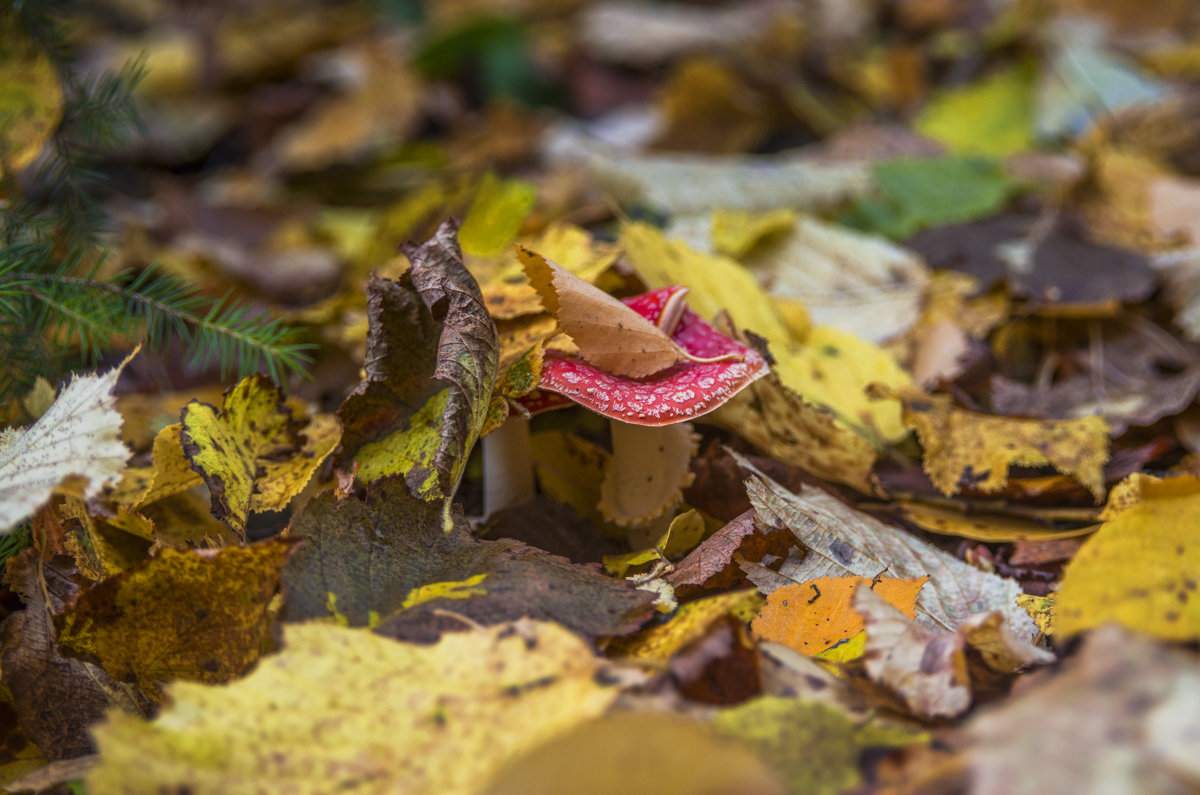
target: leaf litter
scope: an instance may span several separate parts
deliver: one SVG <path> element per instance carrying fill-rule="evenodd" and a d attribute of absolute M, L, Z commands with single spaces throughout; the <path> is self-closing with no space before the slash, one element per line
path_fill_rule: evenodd
<path fill-rule="evenodd" d="M 254 12 L 217 2 L 197 30 L 169 6 L 95 11 L 70 29 L 82 62 L 101 71 L 145 51 L 144 134 L 101 161 L 112 251 L 102 268 L 162 265 L 210 292 L 290 316 L 316 345 L 309 382 L 188 370 L 176 355 L 145 351 L 113 369 L 136 340 L 117 340 L 87 375 L 40 384 L 6 411 L 0 446 L 0 713 L 15 724 L 0 741 L 0 786 L 12 791 L 82 781 L 89 791 L 616 792 L 896 792 L 1189 791 L 1197 787 L 1195 554 L 1196 228 L 1187 211 L 1200 171 L 1193 19 L 1182 4 L 1044 4 L 1038 7 L 851 3 L 812 15 L 794 3 L 596 2 L 512 5 L 501 18 L 472 3 L 401 4 L 396 9 L 269 3 Z M 22 186 L 79 120 L 68 75 L 52 75 L 35 35 L 0 55 L 0 173 Z M 668 462 L 623 462 L 587 370 L 624 398 L 681 420 L 651 446 Z M 746 389 L 715 410 L 700 393 L 720 366 L 745 369 Z M 497 470 L 526 485 L 518 502 L 482 520 Z M 721 336 L 730 347 L 697 353 L 688 344 Z M 81 343 L 66 326 L 52 340 L 68 348 Z"/>

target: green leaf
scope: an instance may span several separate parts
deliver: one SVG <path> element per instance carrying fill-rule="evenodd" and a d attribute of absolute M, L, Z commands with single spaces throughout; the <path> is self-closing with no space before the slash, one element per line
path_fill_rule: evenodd
<path fill-rule="evenodd" d="M 872 169 L 877 193 L 854 206 L 838 220 L 859 229 L 897 239 L 907 237 L 924 227 L 960 223 L 985 217 L 999 211 L 1017 190 L 1018 184 L 1006 174 L 1000 161 L 981 157 L 951 156 L 938 158 L 906 158 L 880 162 Z"/>

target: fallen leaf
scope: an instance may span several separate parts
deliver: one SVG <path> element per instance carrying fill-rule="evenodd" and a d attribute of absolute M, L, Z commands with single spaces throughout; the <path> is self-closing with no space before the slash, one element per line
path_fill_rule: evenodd
<path fill-rule="evenodd" d="M 949 156 L 934 158 L 903 158 L 876 163 L 871 170 L 878 195 L 862 199 L 839 219 L 850 226 L 896 239 L 907 238 L 923 227 L 936 227 L 988 217 L 1003 207 L 1017 187 L 996 160 L 967 156 Z"/>
<path fill-rule="evenodd" d="M 783 208 L 757 213 L 733 210 L 717 209 L 710 214 L 710 234 L 712 249 L 716 253 L 740 260 L 757 247 L 779 236 L 785 236 L 795 228 L 798 216 L 790 209 Z M 690 244 L 695 246 L 695 241 L 688 240 Z"/>
<path fill-rule="evenodd" d="M 853 595 L 853 607 L 863 618 L 866 631 L 866 643 L 863 655 L 864 665 L 870 678 L 889 687 L 899 695 L 913 713 L 924 719 L 956 717 L 966 711 L 971 703 L 971 692 L 963 639 L 959 634 L 921 625 L 907 617 L 868 587 L 858 587 Z"/>
<path fill-rule="evenodd" d="M 119 477 L 130 454 L 118 437 L 122 419 L 115 407 L 115 399 L 111 393 L 123 368 L 137 351 L 104 375 L 75 375 L 48 410 L 32 425 L 26 428 L 8 428 L 0 432 L 0 535 L 11 532 L 17 523 L 31 514 L 61 488 L 86 499 L 94 496 Z"/>
<path fill-rule="evenodd" d="M 809 552 L 801 561 L 786 560 L 777 572 L 757 567 L 747 574 L 766 593 L 781 585 L 808 581 L 819 577 L 852 575 L 872 579 L 884 572 L 898 578 L 930 577 L 917 601 L 918 619 L 952 631 L 972 614 L 1001 610 L 1017 638 L 1032 639 L 1039 632 L 1027 614 L 1014 603 L 1021 590 L 1016 581 L 981 571 L 912 536 L 849 507 L 816 487 L 805 487 L 801 494 L 792 494 L 756 470 L 750 462 L 739 456 L 739 461 L 749 473 L 747 488 L 757 519 L 763 526 L 789 528 Z"/>
<path fill-rule="evenodd" d="M 916 131 L 945 145 L 952 152 L 965 154 L 1008 155 L 1033 148 L 1033 70 L 1019 66 L 995 72 L 973 82 L 938 93 L 927 103 L 913 122 Z"/>
<path fill-rule="evenodd" d="M 78 595 L 79 586 L 72 578 L 73 570 L 67 558 L 59 558 L 43 563 L 34 549 L 28 549 L 9 559 L 4 579 L 25 601 L 26 607 L 9 615 L 0 626 L 0 679 L 12 696 L 12 707 L 23 731 L 49 760 L 63 759 L 93 752 L 89 729 L 109 707 L 118 706 L 139 713 L 148 713 L 150 705 L 135 689 L 112 678 L 105 670 L 91 663 L 63 656 L 56 641 L 52 616 Z"/>
<path fill-rule="evenodd" d="M 559 326 L 575 343 L 580 357 L 600 369 L 616 375 L 640 378 L 659 372 L 687 357 L 667 331 L 643 317 L 624 303 L 529 249 L 518 245 L 518 255 L 545 308 L 557 319 Z"/>
<path fill-rule="evenodd" d="M 179 433 L 183 451 L 193 470 L 199 473 L 209 487 L 213 512 L 243 538 L 249 514 L 283 510 L 294 496 L 300 493 L 315 471 L 336 448 L 340 438 L 340 429 L 336 417 L 318 414 L 305 426 L 285 404 L 281 390 L 262 375 L 252 375 L 243 379 L 228 391 L 221 409 L 194 401 L 183 408 Z M 163 475 L 170 478 L 169 463 L 165 462 Z"/>
<path fill-rule="evenodd" d="M 458 241 L 464 255 L 485 256 L 495 254 L 510 246 L 518 231 L 521 223 L 529 213 L 537 196 L 537 186 L 519 180 L 499 178 L 489 171 L 480 182 L 476 190 L 475 198 L 458 231 Z"/>
<path fill-rule="evenodd" d="M 127 515 L 124 527 L 141 532 L 130 532 L 100 517 L 93 517 L 82 500 L 72 497 L 65 497 L 61 507 L 65 536 L 65 549 L 73 556 L 80 573 L 89 580 L 98 581 L 118 573 L 142 561 L 146 556 L 154 537 L 152 524 L 148 521 L 136 522 Z"/>
<path fill-rule="evenodd" d="M 735 70 L 710 57 L 696 56 L 674 65 L 659 92 L 657 107 L 662 117 L 662 124 L 654 144 L 655 148 L 687 152 L 708 152 L 718 154 L 733 154 L 753 149 L 769 131 L 771 107 L 767 96 L 742 80 Z"/>
<path fill-rule="evenodd" d="M 901 612 L 910 620 L 914 619 L 918 594 L 928 580 L 927 576 L 909 579 L 883 578 L 872 580 L 860 577 L 821 577 L 809 581 L 782 586 L 768 594 L 766 604 L 754 618 L 751 628 L 756 637 L 786 645 L 808 656 L 813 656 L 857 635 L 864 630 L 863 619 L 851 607 L 851 599 L 857 586 L 864 585 Z"/>
<path fill-rule="evenodd" d="M 375 278 L 368 285 L 370 325 L 365 379 L 337 410 L 345 430 L 339 469 L 365 483 L 392 473 L 403 473 L 414 493 L 425 499 L 449 501 L 456 490 L 469 453 L 484 423 L 496 375 L 498 338 L 494 322 L 488 316 L 476 283 L 463 265 L 454 223 L 446 222 L 426 244 L 405 248 L 413 267 L 397 282 Z"/>
<path fill-rule="evenodd" d="M 701 213 L 714 209 L 766 211 L 783 207 L 813 211 L 835 206 L 847 199 L 864 194 L 871 188 L 870 168 L 860 163 L 824 163 L 816 161 L 809 153 L 768 156 L 713 156 L 678 154 L 650 155 L 631 154 L 610 148 L 578 131 L 560 130 L 549 133 L 546 145 L 548 165 L 581 169 L 596 187 L 614 196 L 623 206 L 643 205 L 668 215 Z M 697 184 L 706 186 L 704 190 L 696 190 Z"/>
<path fill-rule="evenodd" d="M 752 511 L 747 511 L 732 520 L 702 543 L 684 558 L 665 578 L 674 588 L 681 589 L 687 586 L 711 589 L 736 587 L 745 581 L 745 577 L 737 565 L 737 558 L 759 563 L 767 554 L 785 555 L 792 542 L 792 535 L 784 531 L 764 531 L 756 525 Z"/>
<path fill-rule="evenodd" d="M 619 691 L 601 681 L 602 664 L 586 644 L 570 632 L 552 624 L 524 621 L 485 629 L 450 634 L 431 647 L 398 643 L 367 631 L 315 623 L 285 626 L 283 652 L 267 657 L 247 677 L 220 688 L 179 682 L 167 689 L 170 703 L 153 722 L 113 713 L 95 731 L 101 761 L 85 781 L 91 793 L 149 793 L 186 786 L 196 792 L 247 793 L 278 789 L 282 783 L 297 793 L 318 793 L 366 786 L 398 793 L 470 792 L 494 776 L 505 762 L 605 711 Z M 503 733 L 485 730 L 504 725 Z"/>
<path fill-rule="evenodd" d="M 744 745 L 720 737 L 697 722 L 673 715 L 657 713 L 618 712 L 585 724 L 555 738 L 506 767 L 482 792 L 486 795 L 552 795 L 560 792 L 567 781 L 572 792 L 581 795 L 602 795 L 619 791 L 631 795 L 686 795 L 699 792 L 727 795 L 752 792 L 761 795 L 781 795 L 788 791 L 769 767 Z"/>
<path fill-rule="evenodd" d="M 626 256 L 644 282 L 652 289 L 681 284 L 689 288 L 688 304 L 701 318 L 712 319 L 720 312 L 726 312 L 739 329 L 752 331 L 767 339 L 776 348 L 784 348 L 792 343 L 791 335 L 766 293 L 759 285 L 751 272 L 728 257 L 703 253 L 678 240 L 669 240 L 661 231 L 643 223 L 623 224 L 620 242 Z"/>
<path fill-rule="evenodd" d="M 442 607 L 478 623 L 493 624 L 525 616 L 556 621 L 583 635 L 622 635 L 634 630 L 651 615 L 651 595 L 636 590 L 630 583 L 605 577 L 597 569 L 578 565 L 511 540 L 476 541 L 458 518 L 450 535 L 442 533 L 440 506 L 413 498 L 397 478 L 389 478 L 369 489 L 366 498 L 349 497 L 340 502 L 329 492 L 315 497 L 293 521 L 288 534 L 305 540 L 284 570 L 285 619 L 295 621 L 336 616 L 354 626 L 375 625 L 381 633 L 422 632 Z M 477 585 L 487 593 L 471 599 L 457 599 L 441 604 L 435 600 L 402 611 L 405 602 L 415 590 L 434 583 L 461 582 L 483 573 L 487 577 Z"/>
<path fill-rule="evenodd" d="M 576 435 L 561 431 L 541 431 L 532 435 L 531 446 L 537 480 L 541 491 L 560 503 L 568 505 L 579 515 L 589 519 L 605 535 L 624 540 L 626 531 L 606 521 L 599 511 L 601 487 L 611 454 L 598 446 Z"/>
<path fill-rule="evenodd" d="M 1089 633 L 1079 651 L 1052 676 L 1044 677 L 989 710 L 979 712 L 963 726 L 967 745 L 960 751 L 969 771 L 970 792 L 988 795 L 1033 795 L 1048 792 L 1097 792 L 1101 790 L 1156 793 L 1186 792 L 1200 780 L 1200 765 L 1194 752 L 1197 708 L 1200 703 L 1200 674 L 1194 656 L 1110 624 Z"/>
<path fill-rule="evenodd" d="M 800 468 L 820 478 L 847 485 L 867 494 L 877 491 L 872 472 L 877 452 L 866 439 L 837 422 L 832 413 L 809 402 L 782 383 L 778 375 L 771 372 L 728 402 L 711 416 L 714 423 L 735 432 L 766 454 L 783 463 Z"/>
<path fill-rule="evenodd" d="M 120 681 L 135 682 L 144 693 L 159 702 L 163 696 L 162 685 L 177 678 L 219 684 L 243 675 L 257 661 L 270 633 L 270 604 L 278 589 L 281 570 L 295 543 L 275 539 L 248 547 L 188 551 L 164 550 L 140 564 L 102 582 L 82 594 L 65 612 L 55 617 L 59 643 L 66 652 L 99 665 Z"/>
<path fill-rule="evenodd" d="M 205 482 L 200 473 L 193 469 L 183 449 L 181 437 L 181 423 L 173 423 L 163 428 L 155 435 L 152 450 L 152 465 L 148 467 L 128 467 L 113 492 L 108 495 L 110 500 L 131 509 L 137 509 L 145 505 L 188 490 Z"/>
<path fill-rule="evenodd" d="M 622 423 L 612 428 L 614 455 L 608 460 L 600 493 L 599 511 L 604 519 L 619 526 L 631 528 L 644 527 L 671 513 L 683 502 L 683 490 L 694 480 L 689 466 L 698 449 L 699 437 L 690 423 L 680 422 L 662 427 L 647 427 Z M 652 458 L 644 452 L 645 460 L 637 460 L 640 451 L 657 450 Z M 613 461 L 627 461 L 624 466 L 616 466 Z"/>
<path fill-rule="evenodd" d="M 1112 516 L 1087 540 L 1065 568 L 1058 587 L 1054 616 L 1055 635 L 1069 636 L 1110 621 L 1159 638 L 1182 641 L 1200 638 L 1200 567 L 1195 550 L 1194 522 L 1200 511 L 1200 491 L 1195 477 L 1170 479 L 1163 484 L 1144 483 L 1140 500 Z"/>
<path fill-rule="evenodd" d="M 1080 481 L 1100 502 L 1105 494 L 1103 466 L 1108 459 L 1109 426 L 1102 417 L 1089 417 L 1073 420 L 1030 420 L 1008 417 L 997 417 L 955 408 L 949 395 L 931 395 L 911 387 L 905 390 L 880 390 L 879 394 L 896 399 L 902 404 L 905 424 L 915 429 L 924 451 L 923 467 L 936 487 L 947 496 L 957 494 L 965 482 L 986 493 L 1004 489 L 1010 466 L 1048 465 Z"/>
<path fill-rule="evenodd" d="M 764 696 L 734 707 L 723 709 L 712 718 L 712 726 L 721 735 L 739 740 L 749 745 L 782 776 L 793 795 L 836 795 L 863 785 L 859 764 L 860 756 L 869 749 L 884 749 L 929 742 L 928 734 L 898 727 L 890 727 L 878 719 L 863 720 L 833 706 L 812 700 Z"/>
<path fill-rule="evenodd" d="M 701 598 L 680 606 L 679 610 L 665 623 L 652 626 L 625 637 L 616 639 L 605 649 L 610 657 L 665 662 L 690 643 L 702 637 L 715 621 L 729 615 L 741 616 L 750 615 L 762 604 L 762 599 L 752 588 Z"/>
<path fill-rule="evenodd" d="M 1073 528 L 1055 529 L 1033 518 L 1012 515 L 992 514 L 968 510 L 968 505 L 963 506 L 964 510 L 935 506 L 917 502 L 897 501 L 889 505 L 889 510 L 926 531 L 991 543 L 1017 541 L 1025 539 L 1043 541 L 1074 538 L 1095 532 L 1097 525 L 1087 525 Z"/>

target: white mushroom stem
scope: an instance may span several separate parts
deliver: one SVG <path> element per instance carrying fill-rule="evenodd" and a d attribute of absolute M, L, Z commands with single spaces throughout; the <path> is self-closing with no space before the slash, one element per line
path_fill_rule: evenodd
<path fill-rule="evenodd" d="M 497 429 L 482 439 L 482 451 L 484 468 L 484 519 L 488 518 L 500 510 L 527 502 L 535 496 L 534 471 L 528 418 L 513 414 Z"/>
<path fill-rule="evenodd" d="M 669 524 L 671 513 L 682 503 L 682 489 L 691 483 L 690 462 L 697 449 L 697 439 L 690 424 L 685 422 L 659 427 L 640 426 L 614 420 L 610 423 L 613 452 L 601 490 L 600 511 L 606 519 L 626 528 L 652 528 L 651 535 L 664 518 Z M 631 543 L 635 539 L 631 531 Z"/>

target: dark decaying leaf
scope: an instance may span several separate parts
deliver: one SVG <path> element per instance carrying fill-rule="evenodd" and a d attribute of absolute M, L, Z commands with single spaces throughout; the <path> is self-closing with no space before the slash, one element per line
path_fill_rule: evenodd
<path fill-rule="evenodd" d="M 367 288 L 369 328 L 365 366 L 366 378 L 337 411 L 344 427 L 343 452 L 338 465 L 345 477 L 355 473 L 361 483 L 392 474 L 404 474 L 414 494 L 429 501 L 452 497 L 486 415 L 497 369 L 498 337 L 475 280 L 465 268 L 456 237 L 457 224 L 447 221 L 427 243 L 401 247 L 413 265 L 397 282 L 373 277 Z"/>
<path fill-rule="evenodd" d="M 986 290 L 998 283 L 1006 281 L 1013 296 L 1044 303 L 1093 304 L 1110 301 L 1131 302 L 1146 300 L 1157 286 L 1157 276 L 1145 257 L 1134 252 L 1088 243 L 1058 229 L 1043 236 L 1033 229 L 1037 221 L 1031 216 L 1002 215 L 989 219 L 925 230 L 906 241 L 906 245 L 921 254 L 930 266 L 967 272 L 980 280 L 980 290 Z M 1026 263 L 1019 260 L 1023 256 L 1012 245 L 1032 242 Z"/>
<path fill-rule="evenodd" d="M 594 568 L 578 565 L 515 540 L 479 541 L 471 537 L 460 518 L 450 534 L 443 534 L 441 506 L 414 499 L 397 478 L 388 478 L 369 487 L 365 499 L 348 498 L 340 502 L 330 492 L 314 499 L 294 521 L 289 534 L 306 539 L 284 571 L 285 619 L 296 621 L 339 615 L 357 627 L 382 618 L 381 633 L 412 638 L 430 638 L 445 628 L 462 629 L 464 622 L 444 616 L 446 611 L 485 625 L 525 617 L 558 622 L 579 633 L 591 636 L 628 634 L 651 616 L 653 596 L 624 581 L 608 578 Z M 417 589 L 439 583 L 463 583 L 470 580 L 471 584 L 401 610 Z"/>
<path fill-rule="evenodd" d="M 89 726 L 99 720 L 107 708 L 117 705 L 139 712 L 148 712 L 148 703 L 129 688 L 115 681 L 103 670 L 89 662 L 63 657 L 55 642 L 52 612 L 60 610 L 78 592 L 78 585 L 73 581 L 74 567 L 66 556 L 57 557 L 43 566 L 36 551 L 31 547 L 9 561 L 6 578 L 25 601 L 27 609 L 12 613 L 0 627 L 0 669 L 3 683 L 12 695 L 15 713 L 22 729 L 48 759 L 63 759 L 89 753 L 94 749 L 88 733 Z"/>
<path fill-rule="evenodd" d="M 257 660 L 270 633 L 270 605 L 279 587 L 280 570 L 296 543 L 288 539 L 276 539 L 245 547 L 181 551 L 166 549 L 139 565 L 107 579 L 85 593 L 55 620 L 63 650 L 101 666 L 118 680 L 137 684 L 148 696 L 157 700 L 162 697 L 162 685 L 176 678 L 218 684 L 244 674 Z"/>

